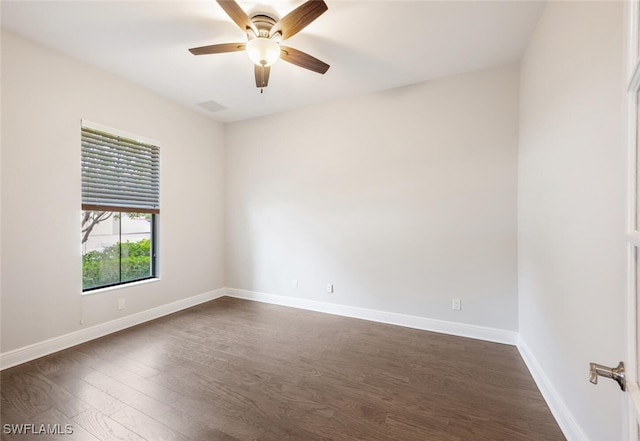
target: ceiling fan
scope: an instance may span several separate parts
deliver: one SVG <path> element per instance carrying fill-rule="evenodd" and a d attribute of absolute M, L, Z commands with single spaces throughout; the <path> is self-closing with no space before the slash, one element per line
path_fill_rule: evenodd
<path fill-rule="evenodd" d="M 193 55 L 200 55 L 233 52 L 245 50 L 254 64 L 256 87 L 261 89 L 268 86 L 271 65 L 280 58 L 290 63 L 318 73 L 323 74 L 329 69 L 329 65 L 306 53 L 290 47 L 281 45 L 281 41 L 288 39 L 299 32 L 325 12 L 328 8 L 324 0 L 309 0 L 286 15 L 279 20 L 266 13 L 257 13 L 250 16 L 233 0 L 215 0 L 229 16 L 247 35 L 247 42 L 217 44 L 188 49 Z"/>

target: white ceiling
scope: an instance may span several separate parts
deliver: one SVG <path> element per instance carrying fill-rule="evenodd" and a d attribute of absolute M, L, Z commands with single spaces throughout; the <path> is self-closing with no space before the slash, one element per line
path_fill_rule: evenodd
<path fill-rule="evenodd" d="M 186 49 L 210 44 L 246 41 L 244 34 L 214 1 L 3 1 L 1 5 L 2 27 L 37 42 L 121 76 L 220 121 L 229 122 L 292 109 L 330 100 L 393 88 L 466 72 L 518 62 L 545 4 L 539 1 L 406 1 L 402 0 L 378 1 L 326 0 L 329 10 L 284 44 L 306 52 L 332 65 L 327 74 L 321 75 L 279 60 L 272 68 L 269 84 L 262 95 L 255 85 L 252 64 L 243 52 L 195 56 Z M 280 18 L 305 0 L 258 0 L 254 2 L 239 0 L 240 5 L 248 14 L 254 11 L 275 12 Z M 226 108 L 215 112 L 203 109 L 198 103 L 212 101 Z"/>

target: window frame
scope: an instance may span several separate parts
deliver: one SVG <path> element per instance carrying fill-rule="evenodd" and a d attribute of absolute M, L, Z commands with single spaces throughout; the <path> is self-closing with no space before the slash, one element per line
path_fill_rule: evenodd
<path fill-rule="evenodd" d="M 116 214 L 120 214 L 133 213 L 137 212 L 151 215 L 150 229 L 149 233 L 150 239 L 150 275 L 139 279 L 122 281 L 122 255 L 120 250 L 119 267 L 120 271 L 119 275 L 120 281 L 117 283 L 112 283 L 104 285 L 86 288 L 85 289 L 83 280 L 81 286 L 83 295 L 96 293 L 102 290 L 110 290 L 150 281 L 159 280 L 159 210 L 137 209 L 133 207 L 120 208 L 122 207 L 96 205 L 81 203 L 82 211 L 110 211 Z M 143 144 L 152 145 L 158 149 L 158 180 L 160 175 L 160 143 L 154 140 L 122 131 L 114 128 L 82 119 L 80 127 L 80 137 L 82 146 L 83 132 L 85 128 L 104 132 L 115 137 L 125 138 Z M 120 225 L 119 230 L 118 243 L 122 251 L 122 234 Z M 158 189 L 158 200 L 161 200 L 161 194 Z M 83 249 L 82 255 L 85 254 Z M 121 217 L 119 222 L 122 222 Z"/>

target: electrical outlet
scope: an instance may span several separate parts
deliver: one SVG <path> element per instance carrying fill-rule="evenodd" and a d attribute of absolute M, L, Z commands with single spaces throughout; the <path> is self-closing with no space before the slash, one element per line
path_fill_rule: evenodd
<path fill-rule="evenodd" d="M 458 311 L 462 310 L 461 309 L 461 299 L 452 299 L 452 309 Z"/>
<path fill-rule="evenodd" d="M 334 291 L 334 285 L 332 283 L 328 283 L 330 284 L 327 284 L 327 293 L 333 293 Z"/>
<path fill-rule="evenodd" d="M 294 288 L 298 288 L 298 280 L 296 279 L 292 279 L 291 282 L 291 287 Z"/>
<path fill-rule="evenodd" d="M 125 298 L 121 298 L 119 299 L 118 300 L 118 310 L 124 310 L 126 307 L 126 303 Z"/>

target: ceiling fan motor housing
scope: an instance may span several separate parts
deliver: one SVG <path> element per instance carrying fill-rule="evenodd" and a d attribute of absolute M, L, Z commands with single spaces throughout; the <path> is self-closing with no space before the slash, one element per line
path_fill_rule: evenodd
<path fill-rule="evenodd" d="M 259 37 L 264 37 L 268 38 L 270 31 L 277 21 L 276 19 L 270 16 L 263 13 L 258 13 L 251 16 L 251 21 L 259 32 Z"/>

